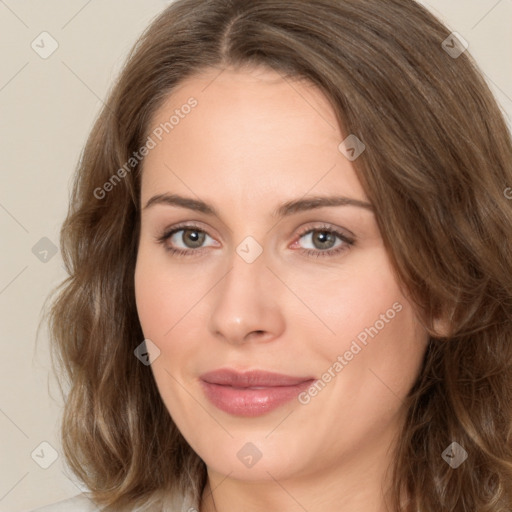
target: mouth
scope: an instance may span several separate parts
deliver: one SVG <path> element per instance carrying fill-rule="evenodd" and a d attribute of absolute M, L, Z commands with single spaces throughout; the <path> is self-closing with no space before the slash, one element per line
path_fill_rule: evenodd
<path fill-rule="evenodd" d="M 298 377 L 257 370 L 245 372 L 240 372 L 230 369 L 222 369 L 200 375 L 200 381 L 205 395 L 214 406 L 227 413 L 235 416 L 252 417 L 263 415 L 283 405 L 293 399 L 312 384 L 316 379 L 312 377 Z"/>

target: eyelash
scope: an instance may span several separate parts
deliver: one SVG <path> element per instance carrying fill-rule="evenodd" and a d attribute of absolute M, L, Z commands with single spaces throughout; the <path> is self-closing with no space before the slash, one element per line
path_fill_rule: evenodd
<path fill-rule="evenodd" d="M 300 253 L 305 254 L 310 257 L 320 257 L 329 256 L 333 257 L 347 250 L 356 243 L 354 240 L 348 237 L 339 231 L 327 225 L 323 225 L 312 228 L 306 228 L 299 233 L 297 238 L 298 240 L 309 233 L 318 231 L 336 235 L 339 238 L 345 243 L 335 249 L 322 250 L 304 249 L 297 249 Z M 203 248 L 186 250 L 173 248 L 166 245 L 166 241 L 176 233 L 183 230 L 194 230 L 208 235 L 208 233 L 195 224 L 186 224 L 177 226 L 157 237 L 157 242 L 164 245 L 166 251 L 177 256 L 192 256 L 203 252 Z"/>

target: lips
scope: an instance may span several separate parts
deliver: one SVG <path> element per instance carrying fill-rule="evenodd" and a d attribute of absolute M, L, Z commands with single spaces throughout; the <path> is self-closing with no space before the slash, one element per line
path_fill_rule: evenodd
<path fill-rule="evenodd" d="M 252 417 L 264 414 L 281 406 L 296 397 L 301 392 L 311 385 L 315 379 L 311 377 L 298 377 L 257 370 L 245 372 L 240 372 L 230 369 L 221 369 L 200 375 L 200 380 L 204 393 L 213 405 L 227 413 L 238 416 Z"/>

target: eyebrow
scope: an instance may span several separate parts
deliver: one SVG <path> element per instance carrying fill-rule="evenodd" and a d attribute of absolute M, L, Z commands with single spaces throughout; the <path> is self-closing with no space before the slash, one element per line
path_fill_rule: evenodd
<path fill-rule="evenodd" d="M 296 213 L 324 207 L 353 206 L 369 210 L 373 212 L 374 208 L 370 203 L 356 199 L 342 196 L 309 196 L 311 197 L 300 199 L 287 201 L 273 211 L 272 216 L 280 218 L 291 215 Z M 218 211 L 211 205 L 199 200 L 182 196 L 175 194 L 158 194 L 149 199 L 144 208 L 145 209 L 157 204 L 180 207 L 200 212 L 208 215 L 215 216 L 220 218 Z"/>

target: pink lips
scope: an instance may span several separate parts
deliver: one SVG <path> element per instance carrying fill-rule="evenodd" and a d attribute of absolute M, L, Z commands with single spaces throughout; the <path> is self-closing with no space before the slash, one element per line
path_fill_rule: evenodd
<path fill-rule="evenodd" d="M 200 381 L 206 396 L 216 407 L 232 415 L 251 417 L 262 415 L 273 410 L 296 397 L 302 391 L 309 387 L 315 379 L 311 377 L 296 377 L 256 370 L 241 373 L 230 369 L 221 369 L 201 375 Z"/>

